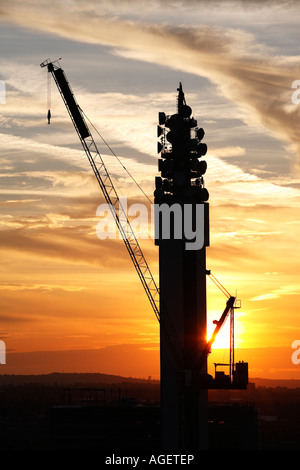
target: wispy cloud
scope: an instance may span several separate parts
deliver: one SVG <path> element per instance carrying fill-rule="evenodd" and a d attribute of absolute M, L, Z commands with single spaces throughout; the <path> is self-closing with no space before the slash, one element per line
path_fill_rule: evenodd
<path fill-rule="evenodd" d="M 299 296 L 300 289 L 300 285 L 286 285 L 276 289 L 275 289 L 270 292 L 263 294 L 260 295 L 250 299 L 252 301 L 257 301 L 268 300 L 277 299 L 283 296 L 297 295 Z"/>
<path fill-rule="evenodd" d="M 61 290 L 67 291 L 68 292 L 72 292 L 81 291 L 86 289 L 85 287 L 79 286 L 55 284 L 0 284 L 0 290 L 9 291 L 24 291 L 28 290 L 33 291 L 37 290 L 41 292 L 50 292 L 56 290 L 60 291 Z"/>
<path fill-rule="evenodd" d="M 300 68 L 298 58 L 292 57 L 278 56 L 272 48 L 257 42 L 253 35 L 241 29 L 226 29 L 201 24 L 196 27 L 161 24 L 148 24 L 144 22 L 121 19 L 107 11 L 103 12 L 103 5 L 90 1 L 83 7 L 81 3 L 73 1 L 70 5 L 59 2 L 59 10 L 56 2 L 47 5 L 47 15 L 44 14 L 45 2 L 34 2 L 29 5 L 15 0 L 2 7 L 2 13 L 6 18 L 19 24 L 45 32 L 50 32 L 74 40 L 113 47 L 117 53 L 123 56 L 164 65 L 179 70 L 206 77 L 219 88 L 223 95 L 247 111 L 247 119 L 266 128 L 277 138 L 289 146 L 291 151 L 300 156 L 300 141 L 297 125 L 299 118 L 299 108 L 295 106 L 287 110 L 287 105 L 291 104 L 291 83 L 300 76 Z M 72 12 L 71 17 L 69 13 L 70 7 Z"/>

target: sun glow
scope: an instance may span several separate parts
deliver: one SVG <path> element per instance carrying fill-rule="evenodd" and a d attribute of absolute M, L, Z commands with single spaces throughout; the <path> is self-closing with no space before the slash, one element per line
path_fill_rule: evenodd
<path fill-rule="evenodd" d="M 212 349 L 229 349 L 230 345 L 230 329 L 229 318 L 228 318 L 219 332 L 212 346 Z M 214 325 L 212 320 L 209 320 L 207 326 L 207 341 L 209 341 L 212 335 L 216 325 L 215 324 Z M 220 313 L 218 312 L 217 311 L 213 317 L 214 319 L 218 319 L 220 317 Z"/>
<path fill-rule="evenodd" d="M 223 325 L 217 335 L 212 345 L 212 350 L 217 349 L 223 349 L 225 350 L 230 348 L 230 315 L 229 313 Z M 209 311 L 207 317 L 207 333 L 206 337 L 208 342 L 211 338 L 216 326 L 213 322 L 220 319 L 222 312 L 218 311 Z M 242 341 L 242 326 L 237 318 L 237 314 L 235 314 L 234 323 L 234 328 L 233 332 L 234 336 L 234 347 L 241 347 Z"/>

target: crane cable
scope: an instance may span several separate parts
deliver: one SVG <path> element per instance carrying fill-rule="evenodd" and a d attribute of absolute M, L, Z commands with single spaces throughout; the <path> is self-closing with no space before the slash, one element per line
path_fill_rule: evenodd
<path fill-rule="evenodd" d="M 144 195 L 148 200 L 151 204 L 153 203 L 148 196 L 144 191 L 140 185 L 131 174 L 128 169 L 127 169 L 113 150 L 105 140 L 103 137 L 90 120 L 81 108 L 80 109 L 83 114 L 95 131 L 99 136 L 107 147 L 123 168 L 127 173 L 132 180 Z"/>
<path fill-rule="evenodd" d="M 48 79 L 47 77 L 47 106 L 48 110 L 47 114 L 48 124 L 50 124 L 51 116 L 51 78 L 49 72 L 47 75 Z"/>
<path fill-rule="evenodd" d="M 230 298 L 231 296 L 229 292 L 227 290 L 216 278 L 211 272 L 209 275 L 209 276 L 214 283 L 224 294 L 227 298 Z"/>

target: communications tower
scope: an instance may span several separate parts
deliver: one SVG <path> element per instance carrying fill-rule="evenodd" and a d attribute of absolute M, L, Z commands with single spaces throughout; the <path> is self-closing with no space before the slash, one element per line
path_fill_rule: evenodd
<path fill-rule="evenodd" d="M 207 391 L 205 385 L 207 374 L 207 366 L 206 353 L 199 366 L 199 360 L 207 348 L 206 327 L 207 316 L 206 285 L 206 248 L 209 244 L 209 215 L 208 192 L 204 185 L 203 176 L 208 165 L 200 158 L 207 153 L 207 145 L 201 142 L 205 134 L 192 116 L 192 110 L 186 103 L 184 93 L 180 82 L 178 90 L 177 112 L 171 116 L 159 112 L 158 141 L 158 151 L 161 155 L 158 166 L 161 176 L 156 178 L 156 188 L 154 193 L 156 212 L 156 243 L 159 247 L 160 320 L 167 328 L 176 346 L 175 351 L 171 349 L 165 335 L 160 334 L 161 379 L 162 440 L 165 449 L 207 449 Z"/>

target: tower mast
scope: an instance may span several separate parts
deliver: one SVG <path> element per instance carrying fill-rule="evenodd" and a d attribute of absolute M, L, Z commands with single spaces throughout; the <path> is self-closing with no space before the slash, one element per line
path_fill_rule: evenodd
<path fill-rule="evenodd" d="M 192 116 L 192 110 L 186 103 L 181 83 L 178 88 L 177 113 L 170 116 L 159 112 L 158 134 L 161 138 L 158 149 L 161 153 L 159 164 L 160 177 L 156 178 L 155 200 L 156 210 L 156 243 L 159 247 L 160 303 L 168 305 L 168 309 L 172 314 L 172 326 L 175 332 L 182 368 L 179 369 L 167 346 L 163 335 L 160 336 L 161 366 L 161 388 L 162 436 L 164 449 L 193 450 L 207 449 L 208 444 L 207 427 L 207 390 L 199 388 L 199 382 L 207 376 L 207 362 L 205 356 L 197 375 L 197 384 L 193 379 L 193 371 L 206 347 L 206 319 L 207 315 L 206 298 L 206 248 L 209 244 L 208 193 L 204 185 L 203 175 L 207 167 L 206 162 L 200 159 L 207 153 L 207 145 L 201 142 L 204 136 L 203 128 L 197 127 L 197 122 Z M 164 314 L 162 309 L 161 320 Z"/>

